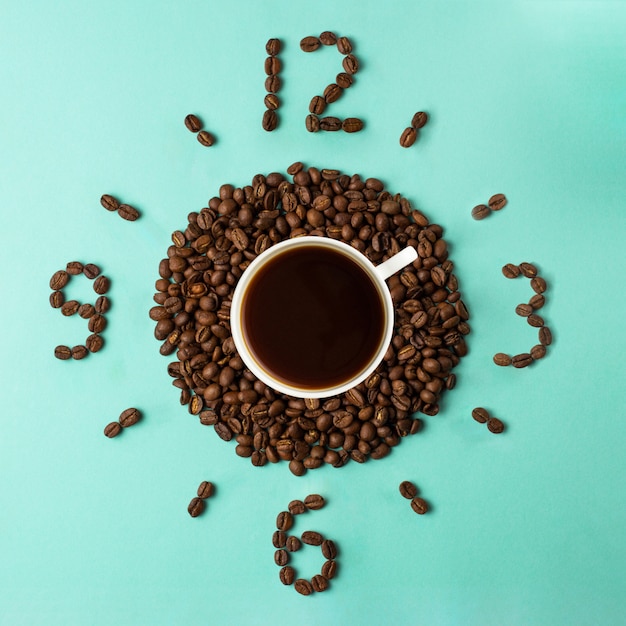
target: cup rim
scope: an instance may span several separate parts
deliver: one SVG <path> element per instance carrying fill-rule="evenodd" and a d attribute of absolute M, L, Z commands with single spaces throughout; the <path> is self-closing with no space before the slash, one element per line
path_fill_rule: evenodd
<path fill-rule="evenodd" d="M 390 292 L 386 283 L 376 270 L 376 266 L 362 253 L 346 243 L 325 237 L 306 235 L 276 243 L 254 259 L 240 277 L 234 291 L 231 306 L 231 333 L 237 350 L 244 363 L 258 379 L 277 391 L 296 398 L 323 398 L 333 396 L 347 391 L 367 379 L 380 364 L 392 339 L 394 324 L 394 310 Z M 287 248 L 308 245 L 333 248 L 340 251 L 350 257 L 364 269 L 377 287 L 383 306 L 385 321 L 385 331 L 379 347 L 367 366 L 349 380 L 341 384 L 330 387 L 308 388 L 301 388 L 277 379 L 264 369 L 247 347 L 242 326 L 241 310 L 244 299 L 245 289 L 257 271 L 271 259 L 286 249 Z"/>

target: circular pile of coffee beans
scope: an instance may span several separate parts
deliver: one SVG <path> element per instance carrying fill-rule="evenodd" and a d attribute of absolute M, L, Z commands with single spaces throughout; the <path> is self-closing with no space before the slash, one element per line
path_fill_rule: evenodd
<path fill-rule="evenodd" d="M 243 188 L 224 183 L 203 209 L 189 214 L 185 229 L 174 232 L 166 257 L 160 263 L 154 305 L 148 314 L 156 322 L 155 337 L 161 341 L 160 354 L 177 358 L 166 368 L 180 392 L 180 402 L 205 425 L 212 426 L 223 441 L 237 440 L 236 453 L 257 465 L 287 461 L 292 473 L 299 476 L 326 463 L 339 468 L 351 460 L 360 463 L 385 457 L 405 436 L 419 432 L 422 424 L 415 414 L 437 415 L 442 392 L 455 386 L 456 377 L 452 370 L 467 352 L 468 312 L 463 302 L 441 225 L 432 224 L 401 195 L 388 193 L 379 179 L 342 174 L 339 170 L 308 168 L 298 161 L 287 169 L 293 183 L 280 173 L 258 174 Z M 235 349 L 230 328 L 230 306 L 236 283 L 252 260 L 276 242 L 303 235 L 328 237 L 348 243 L 377 265 L 409 245 L 415 247 L 420 258 L 388 280 L 395 311 L 395 334 L 380 366 L 367 380 L 344 393 L 324 400 L 291 398 L 268 387 L 247 369 Z"/>
<path fill-rule="evenodd" d="M 59 270 L 52 275 L 49 285 L 52 290 L 49 300 L 52 307 L 60 309 L 63 316 L 71 316 L 77 313 L 82 318 L 88 320 L 88 329 L 91 333 L 83 344 L 71 347 L 64 345 L 57 346 L 54 351 L 55 357 L 61 360 L 73 359 L 78 360 L 85 358 L 88 354 L 97 352 L 105 345 L 101 334 L 105 329 L 107 322 L 104 314 L 110 309 L 110 301 L 106 295 L 110 286 L 110 278 L 100 274 L 100 269 L 97 265 L 89 263 L 84 265 L 79 261 L 68 262 L 65 270 Z M 93 282 L 93 288 L 98 296 L 94 305 L 88 303 L 82 304 L 75 300 L 66 300 L 63 290 L 69 282 L 71 277 L 82 273 Z"/>
<path fill-rule="evenodd" d="M 303 500 L 294 500 L 288 504 L 288 511 L 283 511 L 278 514 L 276 522 L 277 528 L 272 537 L 272 543 L 275 548 L 274 561 L 281 568 L 279 574 L 280 581 L 285 585 L 293 585 L 298 593 L 306 595 L 327 590 L 330 585 L 329 581 L 336 575 L 337 567 L 336 559 L 338 552 L 335 542 L 329 539 L 325 539 L 323 535 L 316 531 L 304 531 L 299 538 L 286 532 L 292 528 L 296 516 L 311 510 L 320 510 L 326 502 L 320 494 L 311 494 Z M 319 546 L 325 559 L 320 574 L 315 575 L 310 579 L 298 578 L 295 568 L 289 564 L 292 553 L 300 550 L 303 544 L 315 546 Z"/>
<path fill-rule="evenodd" d="M 522 353 L 512 356 L 502 352 L 496 353 L 493 358 L 495 365 L 506 366 L 512 365 L 517 368 L 527 367 L 547 354 L 547 348 L 552 342 L 552 332 L 545 324 L 544 319 L 535 312 L 545 305 L 545 293 L 547 289 L 547 283 L 538 273 L 537 267 L 533 263 L 524 262 L 518 265 L 508 263 L 502 267 L 502 273 L 507 278 L 512 279 L 523 276 L 529 279 L 531 287 L 535 293 L 528 302 L 517 305 L 515 311 L 520 317 L 525 317 L 529 325 L 538 329 L 538 344 L 532 347 L 529 353 Z"/>

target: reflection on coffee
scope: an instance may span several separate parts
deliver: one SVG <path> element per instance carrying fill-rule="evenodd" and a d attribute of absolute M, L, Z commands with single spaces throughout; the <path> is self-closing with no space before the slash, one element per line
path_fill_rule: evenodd
<path fill-rule="evenodd" d="M 242 304 L 242 325 L 246 343 L 258 364 L 274 378 L 284 383 L 306 389 L 326 388 L 341 385 L 359 374 L 372 360 L 381 346 L 385 329 L 385 317 L 382 297 L 376 285 L 363 268 L 347 256 L 333 249 L 320 246 L 302 246 L 282 252 L 262 266 L 247 287 Z"/>

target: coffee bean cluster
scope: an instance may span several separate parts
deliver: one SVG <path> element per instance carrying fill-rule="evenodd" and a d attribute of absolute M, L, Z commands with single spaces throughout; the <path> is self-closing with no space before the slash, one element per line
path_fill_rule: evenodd
<path fill-rule="evenodd" d="M 197 496 L 191 499 L 187 509 L 191 517 L 196 517 L 200 515 L 205 511 L 206 505 L 206 500 L 212 496 L 214 492 L 214 486 L 212 482 L 208 481 L 202 481 L 198 487 L 197 492 Z"/>
<path fill-rule="evenodd" d="M 353 117 L 342 119 L 331 116 L 321 117 L 329 104 L 337 101 L 342 95 L 344 90 L 349 88 L 354 83 L 354 76 L 360 67 L 357 59 L 352 53 L 353 48 L 352 43 L 347 37 L 338 37 L 330 31 L 324 31 L 319 37 L 309 36 L 302 39 L 300 43 L 301 49 L 306 52 L 313 52 L 323 45 L 329 46 L 334 45 L 343 56 L 342 63 L 343 71 L 336 76 L 335 82 L 329 84 L 324 90 L 322 95 L 317 95 L 312 98 L 309 105 L 309 113 L 305 121 L 306 128 L 310 132 L 326 131 L 331 132 L 342 130 L 348 133 L 353 133 L 362 130 L 364 125 L 361 119 Z"/>
<path fill-rule="evenodd" d="M 418 137 L 419 131 L 428 121 L 428 115 L 424 112 L 420 111 L 415 113 L 411 121 L 411 125 L 404 129 L 400 137 L 400 145 L 405 148 L 412 146 L 416 141 Z"/>
<path fill-rule="evenodd" d="M 532 263 L 524 262 L 518 265 L 508 263 L 502 267 L 502 273 L 507 278 L 512 279 L 522 276 L 529 279 L 531 288 L 535 293 L 528 302 L 519 304 L 515 309 L 516 314 L 526 318 L 528 325 L 538 329 L 538 344 L 532 347 L 529 353 L 523 353 L 513 356 L 500 352 L 495 354 L 493 358 L 496 365 L 503 366 L 512 365 L 517 368 L 523 368 L 544 357 L 547 352 L 547 348 L 552 342 L 552 334 L 550 329 L 546 326 L 543 317 L 535 313 L 544 306 L 547 287 L 545 279 L 538 275 L 538 268 Z"/>
<path fill-rule="evenodd" d="M 110 423 L 105 427 L 104 432 L 105 436 L 112 438 L 117 436 L 121 433 L 122 429 L 128 428 L 136 424 L 141 419 L 142 415 L 138 409 L 134 408 L 129 408 L 122 411 L 118 420 Z"/>
<path fill-rule="evenodd" d="M 309 510 L 320 510 L 326 502 L 320 494 L 311 494 L 303 500 L 294 500 L 289 503 L 287 511 L 283 511 L 278 514 L 276 522 L 277 529 L 272 536 L 272 543 L 275 548 L 274 561 L 281 569 L 279 573 L 280 581 L 285 585 L 294 585 L 297 592 L 303 595 L 309 595 L 314 592 L 321 592 L 327 590 L 330 585 L 329 581 L 336 575 L 337 567 L 336 559 L 338 552 L 336 544 L 331 540 L 325 539 L 323 535 L 316 531 L 304 531 L 299 538 L 288 533 L 295 521 L 295 517 Z M 326 560 L 322 566 L 321 573 L 314 576 L 310 579 L 298 578 L 295 568 L 289 564 L 291 553 L 300 550 L 303 544 L 320 547 L 322 553 Z"/>
<path fill-rule="evenodd" d="M 212 146 L 215 142 L 215 137 L 210 133 L 204 129 L 204 125 L 201 119 L 194 114 L 188 114 L 184 120 L 184 124 L 189 131 L 193 133 L 197 133 L 197 139 L 203 146 L 207 147 Z"/>
<path fill-rule="evenodd" d="M 140 213 L 134 206 L 124 203 L 120 203 L 118 199 L 109 194 L 102 194 L 100 201 L 101 205 L 107 210 L 111 212 L 116 212 L 119 216 L 127 221 L 135 221 L 140 217 Z"/>
<path fill-rule="evenodd" d="M 52 307 L 59 309 L 64 316 L 70 316 L 77 314 L 82 318 L 88 320 L 88 328 L 91 333 L 83 344 L 71 347 L 64 345 L 57 346 L 54 351 L 55 357 L 61 360 L 75 359 L 80 360 L 84 358 L 90 353 L 98 352 L 105 344 L 101 334 L 106 326 L 105 313 L 109 310 L 110 302 L 106 294 L 110 286 L 109 278 L 101 274 L 98 266 L 90 263 L 84 265 L 79 261 L 68 262 L 65 270 L 59 270 L 54 273 L 49 282 L 52 291 L 49 300 Z M 94 281 L 93 288 L 98 297 L 94 305 L 88 303 L 82 304 L 75 300 L 66 300 L 63 290 L 69 282 L 71 277 L 81 274 Z"/>
<path fill-rule="evenodd" d="M 472 410 L 472 418 L 479 423 L 486 423 L 489 431 L 495 434 L 501 434 L 504 430 L 504 424 L 499 418 L 491 416 L 488 410 L 482 407 L 477 407 Z"/>
<path fill-rule="evenodd" d="M 410 481 L 404 481 L 400 483 L 399 488 L 400 494 L 405 498 L 411 500 L 410 505 L 414 512 L 421 515 L 426 513 L 429 509 L 428 503 L 422 498 L 418 496 L 418 489 L 415 484 Z"/>
<path fill-rule="evenodd" d="M 262 126 L 265 130 L 270 132 L 277 128 L 279 121 L 277 110 L 280 106 L 280 100 L 277 94 L 281 87 L 282 83 L 279 75 L 283 65 L 278 57 L 282 47 L 281 41 L 276 38 L 270 38 L 266 44 L 266 51 L 268 55 L 265 60 L 265 72 L 267 76 L 265 83 L 267 93 L 264 100 L 266 108 L 262 120 Z"/>
<path fill-rule="evenodd" d="M 388 193 L 379 179 L 345 175 L 337 170 L 308 168 L 298 161 L 287 168 L 293 183 L 280 173 L 255 175 L 250 185 L 239 188 L 226 183 L 201 211 L 189 213 L 186 230 L 173 233 L 172 242 L 160 264 L 151 317 L 156 323 L 155 337 L 161 341 L 160 354 L 177 356 L 167 369 L 180 393 L 180 402 L 205 425 L 213 426 L 218 436 L 225 441 L 236 440 L 235 454 L 250 459 L 255 467 L 286 460 L 292 473 L 298 476 L 325 463 L 339 468 L 351 460 L 360 463 L 385 457 L 402 438 L 420 431 L 421 421 L 415 414 L 437 415 L 442 392 L 455 386 L 456 377 L 452 370 L 467 352 L 465 337 L 469 332 L 468 311 L 463 303 L 441 226 L 432 224 L 401 195 Z M 230 328 L 231 297 L 238 280 L 252 260 L 278 241 L 306 235 L 328 237 L 345 242 L 364 254 L 374 264 L 381 263 L 407 246 L 415 246 L 420 258 L 388 280 L 395 311 L 395 334 L 381 364 L 367 380 L 346 392 L 326 399 L 297 399 L 277 392 L 253 376 L 236 352 Z"/>
<path fill-rule="evenodd" d="M 500 193 L 491 196 L 489 199 L 487 204 L 479 204 L 474 207 L 471 212 L 472 217 L 476 220 L 482 220 L 489 216 L 494 211 L 498 211 L 504 208 L 508 201 L 505 195 Z"/>

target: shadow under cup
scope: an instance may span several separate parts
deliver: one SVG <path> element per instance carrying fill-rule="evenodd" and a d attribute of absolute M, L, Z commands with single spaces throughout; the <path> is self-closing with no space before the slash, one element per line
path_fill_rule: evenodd
<path fill-rule="evenodd" d="M 296 397 L 327 397 L 347 390 L 360 382 L 371 373 L 382 359 L 391 339 L 393 328 L 393 308 L 388 288 L 371 263 L 359 252 L 343 243 L 311 236 L 307 241 L 290 240 L 277 244 L 255 260 L 243 274 L 234 295 L 231 316 L 234 341 L 242 359 L 256 376 L 274 389 Z"/>

